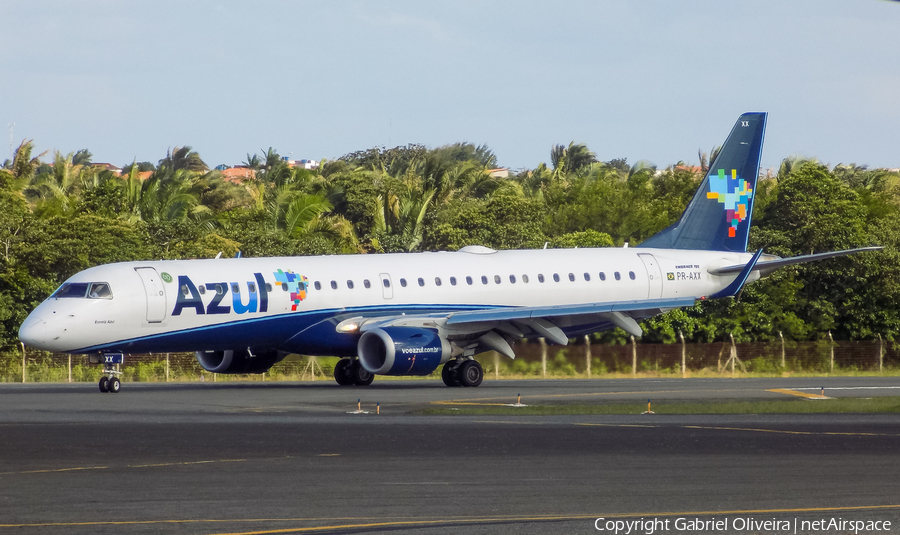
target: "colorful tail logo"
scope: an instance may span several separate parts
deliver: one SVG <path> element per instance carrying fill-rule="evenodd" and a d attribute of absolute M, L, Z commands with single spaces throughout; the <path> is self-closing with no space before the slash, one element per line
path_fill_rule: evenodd
<path fill-rule="evenodd" d="M 726 177 L 724 169 L 718 169 L 718 176 L 710 176 L 709 185 L 710 190 L 707 194 L 707 199 L 717 199 L 719 203 L 724 205 L 726 213 L 726 219 L 729 223 L 728 236 L 735 237 L 737 225 L 747 218 L 749 201 L 753 196 L 753 191 L 748 182 L 738 177 L 736 169 L 732 169 L 730 178 Z"/>

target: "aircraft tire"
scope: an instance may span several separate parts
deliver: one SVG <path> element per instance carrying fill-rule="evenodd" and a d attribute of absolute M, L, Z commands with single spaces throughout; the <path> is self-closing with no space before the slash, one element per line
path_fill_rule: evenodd
<path fill-rule="evenodd" d="M 467 360 L 458 368 L 458 377 L 461 385 L 467 387 L 477 387 L 482 383 L 484 376 L 484 372 L 482 366 L 476 360 Z"/>
<path fill-rule="evenodd" d="M 353 384 L 360 386 L 366 386 L 371 384 L 374 379 L 374 374 L 371 373 L 363 367 L 358 359 L 353 361 L 352 365 L 350 367 L 350 375 Z"/>
<path fill-rule="evenodd" d="M 108 389 L 109 379 L 105 376 L 100 378 L 99 384 L 99 388 L 100 392 L 105 393 L 109 391 Z"/>
<path fill-rule="evenodd" d="M 346 358 L 338 361 L 334 369 L 334 377 L 337 383 L 342 386 L 348 386 L 353 384 L 353 380 L 351 374 L 351 369 L 352 363 L 351 359 L 346 359 Z"/>
<path fill-rule="evenodd" d="M 118 393 L 121 388 L 121 383 L 119 379 L 113 376 L 108 382 L 107 388 L 109 393 Z"/>
<path fill-rule="evenodd" d="M 462 386 L 458 379 L 457 372 L 451 368 L 455 363 L 455 361 L 451 361 L 446 363 L 442 369 L 441 377 L 445 385 L 449 387 L 457 387 Z"/>

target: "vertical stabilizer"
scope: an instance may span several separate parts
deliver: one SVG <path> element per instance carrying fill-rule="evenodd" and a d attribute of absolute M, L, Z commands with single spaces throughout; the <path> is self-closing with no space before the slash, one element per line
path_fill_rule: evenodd
<path fill-rule="evenodd" d="M 642 243 L 639 247 L 666 248 L 700 250 L 746 251 L 758 175 L 767 114 L 756 112 L 741 115 L 696 193 L 678 222 Z"/>

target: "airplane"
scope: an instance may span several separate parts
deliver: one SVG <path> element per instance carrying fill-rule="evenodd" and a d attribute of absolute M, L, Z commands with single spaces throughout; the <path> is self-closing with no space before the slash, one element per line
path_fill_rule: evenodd
<path fill-rule="evenodd" d="M 369 385 L 376 375 L 428 375 L 440 369 L 446 386 L 479 386 L 485 373 L 473 356 L 490 349 L 514 359 L 513 340 L 542 338 L 564 346 L 574 337 L 617 327 L 638 338 L 643 333 L 638 321 L 702 300 L 736 296 L 742 288 L 784 266 L 877 249 L 872 247 L 783 258 L 747 249 L 767 113 L 742 113 L 679 221 L 635 247 L 496 251 L 476 244 L 451 252 L 121 262 L 87 269 L 69 278 L 25 319 L 18 334 L 24 345 L 48 351 L 93 355 L 92 361 L 108 363 L 99 390 L 118 393 L 120 386 L 113 363 L 121 363 L 126 353 L 194 352 L 203 369 L 218 374 L 263 373 L 290 353 L 343 357 L 333 369 L 338 385 Z"/>

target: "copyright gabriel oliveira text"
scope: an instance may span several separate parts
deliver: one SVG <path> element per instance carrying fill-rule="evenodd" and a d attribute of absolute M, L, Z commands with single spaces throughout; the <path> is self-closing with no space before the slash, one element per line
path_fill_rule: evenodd
<path fill-rule="evenodd" d="M 839 517 L 809 518 L 765 518 L 737 516 L 739 517 L 715 517 L 701 518 L 695 517 L 627 519 L 598 517 L 594 522 L 594 527 L 597 531 L 617 535 L 648 535 L 672 533 L 737 533 L 760 534 L 779 534 L 790 535 L 816 533 L 855 534 L 892 532 L 892 521 L 873 519 L 847 519 Z"/>

